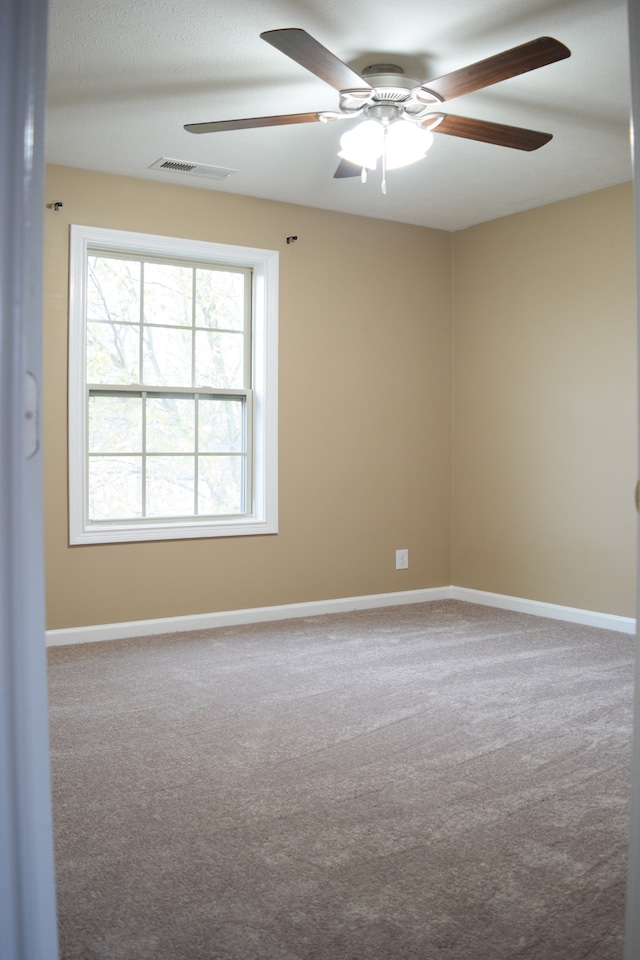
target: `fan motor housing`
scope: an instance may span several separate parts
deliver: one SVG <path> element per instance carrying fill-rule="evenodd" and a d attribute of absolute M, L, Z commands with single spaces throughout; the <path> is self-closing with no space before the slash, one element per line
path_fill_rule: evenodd
<path fill-rule="evenodd" d="M 420 85 L 420 81 L 415 78 L 406 76 L 402 68 L 398 65 L 385 63 L 371 65 L 362 70 L 362 76 L 375 90 L 374 96 L 376 101 L 401 102 L 409 98 L 411 90 Z"/>

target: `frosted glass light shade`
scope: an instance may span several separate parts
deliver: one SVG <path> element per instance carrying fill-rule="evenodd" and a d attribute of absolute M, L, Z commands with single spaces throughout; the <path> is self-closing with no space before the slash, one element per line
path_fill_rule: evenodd
<path fill-rule="evenodd" d="M 411 164 L 423 158 L 433 142 L 433 134 L 410 121 L 398 120 L 386 126 L 379 121 L 370 119 L 364 121 L 345 133 L 340 140 L 341 149 L 337 155 L 359 167 L 375 170 L 377 160 L 385 153 L 386 169 L 394 169 Z"/>
<path fill-rule="evenodd" d="M 433 134 L 411 122 L 403 121 L 398 121 L 388 126 L 385 147 L 387 169 L 393 169 L 409 165 L 423 159 L 433 142 Z"/>
<path fill-rule="evenodd" d="M 377 160 L 382 154 L 384 139 L 384 126 L 375 120 L 366 120 L 344 133 L 340 140 L 341 149 L 337 155 L 359 167 L 375 170 Z"/>

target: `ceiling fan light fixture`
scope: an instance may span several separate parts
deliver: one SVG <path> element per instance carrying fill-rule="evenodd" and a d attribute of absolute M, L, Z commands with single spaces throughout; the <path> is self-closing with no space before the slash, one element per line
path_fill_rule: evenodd
<path fill-rule="evenodd" d="M 423 159 L 433 142 L 433 135 L 427 130 L 410 121 L 401 119 L 388 123 L 373 119 L 367 119 L 341 136 L 338 156 L 357 166 L 371 170 L 375 169 L 377 161 L 384 153 L 385 169 L 397 169 L 411 164 Z"/>

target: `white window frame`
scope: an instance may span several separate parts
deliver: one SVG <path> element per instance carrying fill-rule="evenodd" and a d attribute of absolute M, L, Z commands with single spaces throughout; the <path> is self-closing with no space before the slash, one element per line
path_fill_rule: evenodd
<path fill-rule="evenodd" d="M 70 545 L 274 534 L 278 532 L 278 282 L 279 256 L 277 251 L 72 224 L 70 232 L 69 347 L 68 400 L 69 424 L 69 541 Z M 252 390 L 253 394 L 252 507 L 247 516 L 238 518 L 182 518 L 174 520 L 123 522 L 90 522 L 87 512 L 87 465 L 86 312 L 87 259 L 94 247 L 103 252 L 186 259 L 190 261 L 247 267 L 252 270 Z"/>

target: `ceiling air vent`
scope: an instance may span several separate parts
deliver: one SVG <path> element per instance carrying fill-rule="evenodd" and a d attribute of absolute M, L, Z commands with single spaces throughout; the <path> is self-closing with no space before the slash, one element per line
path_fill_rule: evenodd
<path fill-rule="evenodd" d="M 165 170 L 195 177 L 217 180 L 223 180 L 238 172 L 234 169 L 211 165 L 166 158 L 160 158 L 149 167 L 152 169 Z"/>

